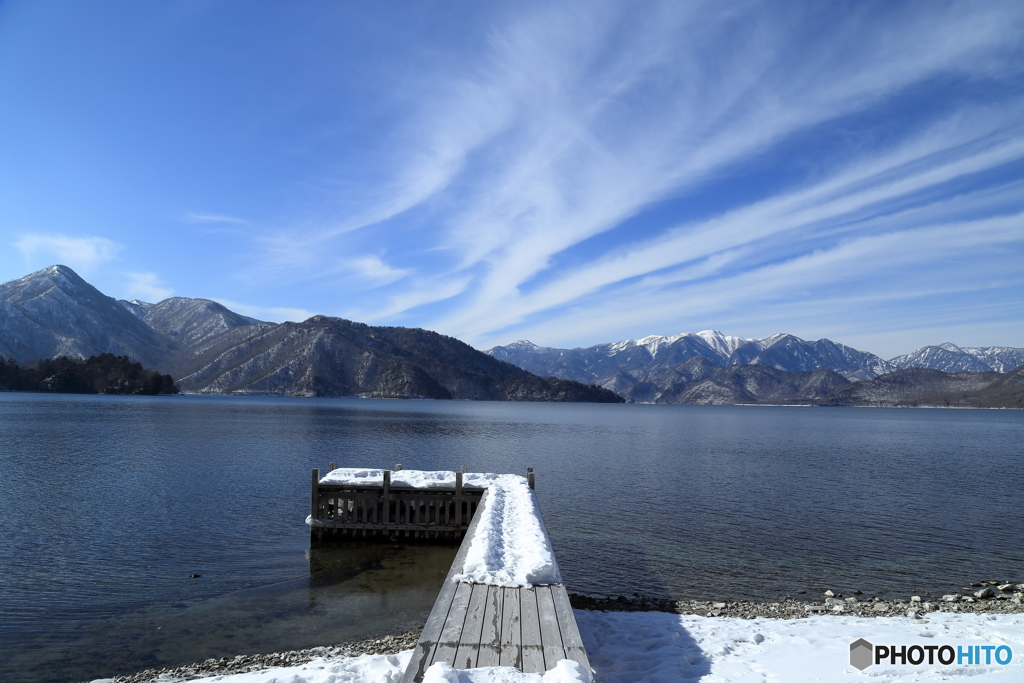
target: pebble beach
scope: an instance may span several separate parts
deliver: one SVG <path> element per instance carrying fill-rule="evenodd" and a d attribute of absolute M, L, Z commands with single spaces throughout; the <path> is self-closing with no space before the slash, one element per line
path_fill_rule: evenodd
<path fill-rule="evenodd" d="M 590 612 L 655 612 L 724 620 L 786 620 L 828 617 L 898 618 L 903 623 L 928 624 L 930 618 L 941 614 L 988 615 L 1024 615 L 1024 584 L 1005 581 L 980 581 L 964 587 L 961 593 L 938 596 L 914 596 L 888 600 L 862 594 L 845 596 L 831 589 L 813 598 L 787 598 L 772 602 L 737 600 L 672 600 L 641 596 L 602 596 L 569 594 L 574 609 Z M 177 667 L 153 669 L 102 679 L 89 679 L 87 683 L 173 683 L 253 672 L 279 667 L 298 667 L 309 662 L 364 655 L 394 655 L 414 648 L 420 632 L 410 631 L 362 640 L 294 651 L 243 655 L 213 659 Z"/>

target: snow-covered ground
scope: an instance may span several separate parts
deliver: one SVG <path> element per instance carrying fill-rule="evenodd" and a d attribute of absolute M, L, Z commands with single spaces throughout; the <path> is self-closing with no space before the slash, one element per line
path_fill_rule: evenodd
<path fill-rule="evenodd" d="M 576 617 L 593 666 L 595 683 L 717 683 L 837 681 L 870 681 L 874 683 L 960 680 L 1009 682 L 1024 680 L 1024 615 L 931 613 L 924 624 L 905 617 L 878 618 L 819 616 L 793 620 L 714 618 L 653 612 L 600 612 L 576 610 Z M 408 651 L 393 656 L 376 655 L 316 660 L 301 666 L 199 679 L 205 683 L 398 683 L 412 653 Z M 988 664 L 981 648 L 981 663 L 926 664 L 916 665 L 885 662 L 859 671 L 849 664 L 850 643 L 862 638 L 876 645 L 938 646 L 949 645 L 966 653 L 969 646 L 1007 646 L 1013 657 L 1006 665 L 997 664 L 993 655 Z M 572 683 L 586 680 L 585 674 L 564 661 L 561 670 L 543 676 L 499 668 L 458 671 L 436 666 L 428 671 L 429 683 Z"/>
<path fill-rule="evenodd" d="M 1024 615 L 930 613 L 923 624 L 905 617 L 880 618 L 820 616 L 789 620 L 720 618 L 658 613 L 575 612 L 598 683 L 697 681 L 704 683 L 770 681 L 871 681 L 875 683 L 948 680 L 971 676 L 971 681 L 1024 681 Z M 918 666 L 886 663 L 870 666 L 862 672 L 850 666 L 850 644 L 862 638 L 876 645 L 941 646 L 1008 645 L 1014 656 L 1008 665 L 959 665 L 923 664 Z"/>
<path fill-rule="evenodd" d="M 486 501 L 476 514 L 479 518 L 476 530 L 471 539 L 462 573 L 456 576 L 455 580 L 471 583 L 506 586 L 520 586 L 561 583 L 560 573 L 542 519 L 535 495 L 522 476 L 508 474 L 466 473 L 463 477 L 463 486 L 469 488 L 488 488 Z M 418 488 L 454 488 L 456 475 L 449 471 L 400 470 L 391 473 L 391 484 L 412 486 Z M 320 484 L 355 485 L 383 485 L 383 470 L 371 469 L 339 468 L 320 479 Z M 307 518 L 307 524 L 315 524 L 311 518 Z"/>

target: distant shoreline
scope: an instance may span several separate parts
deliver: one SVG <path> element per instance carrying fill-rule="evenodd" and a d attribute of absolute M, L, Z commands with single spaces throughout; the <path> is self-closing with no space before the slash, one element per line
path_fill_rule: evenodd
<path fill-rule="evenodd" d="M 270 398 L 295 399 L 318 399 L 422 401 L 439 401 L 476 403 L 531 404 L 619 405 L 685 406 L 696 407 L 733 407 L 830 408 L 877 409 L 881 408 L 902 409 L 996 410 L 1024 410 L 1024 407 L 1002 406 L 880 405 L 832 405 L 805 403 L 740 403 L 718 404 L 633 402 L 615 403 L 601 403 L 582 401 L 526 401 L 458 398 L 454 399 L 442 399 L 418 397 L 333 396 L 300 396 L 284 394 L 260 393 L 238 393 L 226 394 L 183 391 L 177 394 L 89 394 L 74 392 L 43 391 L 0 389 L 0 393 L 45 395 L 124 396 L 152 398 L 157 395 L 162 398 L 175 397 Z"/>

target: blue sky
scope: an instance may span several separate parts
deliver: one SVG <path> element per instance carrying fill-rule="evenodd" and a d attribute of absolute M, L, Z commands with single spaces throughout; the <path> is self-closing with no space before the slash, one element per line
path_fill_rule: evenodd
<path fill-rule="evenodd" d="M 713 329 L 748 338 L 786 331 L 811 340 L 826 337 L 888 358 L 934 342 L 1024 347 L 1024 4 L 1017 2 L 296 2 L 146 2 L 7 0 L 0 8 L 0 282 L 63 262 L 110 296 L 156 301 L 169 296 L 210 297 L 248 315 L 278 321 L 323 313 L 375 324 L 426 327 L 484 348 L 524 338 L 543 345 L 573 347 L 642 336 Z"/>

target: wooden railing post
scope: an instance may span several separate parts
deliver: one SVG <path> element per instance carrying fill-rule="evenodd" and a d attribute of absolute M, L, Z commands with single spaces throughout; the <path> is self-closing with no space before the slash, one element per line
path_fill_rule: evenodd
<path fill-rule="evenodd" d="M 383 486 L 382 490 L 383 508 L 383 522 L 385 525 L 389 524 L 390 506 L 390 493 L 391 471 L 385 470 L 383 473 Z"/>
<path fill-rule="evenodd" d="M 533 467 L 527 467 L 527 476 L 528 484 L 530 489 L 535 489 L 535 478 L 534 471 Z"/>
<path fill-rule="evenodd" d="M 329 465 L 329 470 L 327 471 L 331 472 L 335 470 L 336 468 L 336 463 L 334 462 L 330 462 Z"/>
<path fill-rule="evenodd" d="M 319 519 L 319 493 L 318 489 L 319 481 L 319 468 L 312 468 L 311 485 L 311 519 L 315 520 Z"/>
<path fill-rule="evenodd" d="M 456 472 L 455 487 L 455 504 L 456 518 L 455 520 L 457 529 L 461 529 L 462 525 L 462 500 L 463 478 L 463 472 Z"/>

